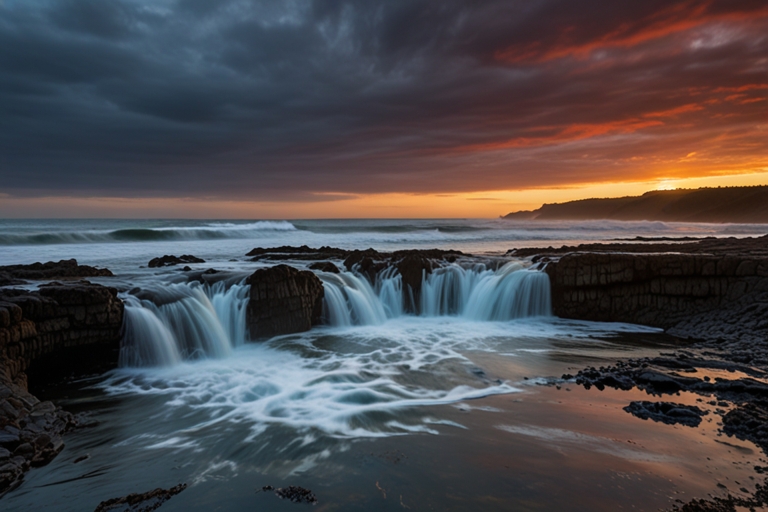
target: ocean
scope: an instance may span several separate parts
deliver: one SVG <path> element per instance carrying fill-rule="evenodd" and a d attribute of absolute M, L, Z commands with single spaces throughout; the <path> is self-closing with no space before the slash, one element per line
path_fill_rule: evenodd
<path fill-rule="evenodd" d="M 161 510 L 291 510 L 297 506 L 260 489 L 296 485 L 313 489 L 323 510 L 657 510 L 677 499 L 706 494 L 722 482 L 746 482 L 760 452 L 748 442 L 720 439 L 715 424 L 706 421 L 697 429 L 641 421 L 621 410 L 631 400 L 645 399 L 641 391 L 587 391 L 558 378 L 588 365 L 612 363 L 616 358 L 658 354 L 680 343 L 656 329 L 633 325 L 571 321 L 552 317 L 547 277 L 527 261 L 506 255 L 509 249 L 650 237 L 752 236 L 765 234 L 768 226 L 597 221 L 587 222 L 512 222 L 501 219 L 410 220 L 256 220 L 0 220 L 0 265 L 75 258 L 79 263 L 110 268 L 116 277 L 90 280 L 117 287 L 126 305 L 125 331 L 118 370 L 34 388 L 39 397 L 88 415 L 96 426 L 67 435 L 65 449 L 50 465 L 30 471 L 23 485 L 1 499 L 3 510 L 93 510 L 101 500 L 185 482 L 190 487 L 164 505 Z M 244 325 L 248 288 L 243 280 L 258 267 L 277 263 L 251 260 L 244 255 L 253 248 L 285 245 L 382 250 L 441 248 L 473 253 L 477 258 L 452 264 L 425 278 L 418 315 L 406 312 L 399 275 L 389 272 L 372 283 L 356 272 L 318 273 L 325 287 L 324 324 L 307 332 L 250 344 Z M 206 262 L 189 265 L 195 270 L 216 269 L 221 277 L 207 283 L 188 281 L 178 267 L 147 268 L 149 259 L 167 254 L 193 254 Z M 675 401 L 703 406 L 695 395 L 681 395 Z M 303 268 L 308 262 L 286 260 Z"/>

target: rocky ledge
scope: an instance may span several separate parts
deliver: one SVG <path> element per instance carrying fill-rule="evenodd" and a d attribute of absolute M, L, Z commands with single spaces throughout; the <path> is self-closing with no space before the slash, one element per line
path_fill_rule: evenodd
<path fill-rule="evenodd" d="M 22 265 L 0 266 L 0 286 L 12 286 L 25 284 L 29 279 L 34 281 L 74 279 L 92 277 L 113 276 L 112 272 L 107 269 L 101 269 L 85 265 L 79 265 L 75 259 L 70 259 L 57 262 L 37 263 Z"/>
<path fill-rule="evenodd" d="M 746 338 L 756 341 L 768 340 L 768 236 L 758 238 L 736 239 L 706 239 L 694 243 L 672 244 L 592 244 L 556 249 L 523 249 L 511 253 L 518 256 L 533 256 L 533 260 L 541 263 L 550 278 L 552 289 L 553 313 L 559 317 L 599 321 L 619 321 L 659 327 L 678 337 L 700 339 Z"/>
<path fill-rule="evenodd" d="M 48 402 L 41 402 L 27 391 L 27 373 L 49 374 L 56 369 L 70 371 L 80 365 L 90 365 L 107 360 L 117 361 L 123 316 L 123 303 L 117 297 L 116 289 L 82 281 L 67 283 L 50 283 L 33 292 L 21 289 L 0 289 L 0 495 L 17 485 L 30 466 L 45 465 L 63 449 L 62 435 L 77 425 L 77 418 Z"/>
<path fill-rule="evenodd" d="M 173 266 L 181 264 L 193 263 L 205 263 L 205 260 L 192 255 L 182 255 L 178 257 L 173 255 L 164 255 L 164 256 L 151 259 L 148 263 L 148 268 L 159 268 L 169 266 Z"/>

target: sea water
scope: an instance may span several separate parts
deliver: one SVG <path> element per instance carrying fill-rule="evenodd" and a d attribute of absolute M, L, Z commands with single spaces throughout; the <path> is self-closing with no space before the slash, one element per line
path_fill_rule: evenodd
<path fill-rule="evenodd" d="M 102 499 L 186 482 L 191 487 L 162 507 L 166 510 L 280 510 L 290 505 L 256 491 L 264 485 L 312 487 L 324 508 L 343 510 L 439 509 L 444 510 L 617 510 L 629 495 L 636 509 L 652 510 L 670 502 L 669 495 L 705 492 L 724 479 L 744 479 L 758 452 L 747 442 L 718 443 L 714 424 L 695 430 L 641 422 L 620 409 L 640 392 L 592 394 L 541 386 L 565 372 L 626 355 L 651 355 L 671 342 L 654 329 L 629 325 L 566 321 L 551 316 L 548 278 L 527 261 L 504 255 L 510 248 L 651 236 L 743 236 L 763 233 L 766 226 L 604 222 L 514 223 L 500 220 L 175 221 L 1 221 L 0 225 L 0 265 L 75 258 L 82 264 L 107 266 L 117 277 L 92 280 L 117 286 L 127 307 L 119 369 L 79 382 L 61 384 L 40 392 L 68 408 L 89 414 L 99 425 L 67 436 L 66 450 L 47 467 L 29 472 L 25 484 L 2 499 L 3 510 L 92 510 Z M 458 261 L 425 276 L 418 304 L 404 304 L 401 277 L 391 268 L 372 282 L 353 271 L 318 274 L 325 287 L 323 325 L 308 332 L 249 344 L 244 319 L 249 289 L 244 278 L 256 268 L 273 262 L 253 262 L 244 255 L 253 247 L 300 245 L 386 250 L 436 247 L 480 254 L 486 259 Z M 187 282 L 178 268 L 149 269 L 148 260 L 166 254 L 193 254 L 207 261 L 190 267 L 226 271 L 210 283 Z M 728 468 L 713 472 L 705 457 L 717 457 Z M 588 497 L 579 496 L 585 485 L 591 490 Z M 693 395 L 676 399 L 696 403 Z M 302 268 L 307 262 L 286 261 Z"/>

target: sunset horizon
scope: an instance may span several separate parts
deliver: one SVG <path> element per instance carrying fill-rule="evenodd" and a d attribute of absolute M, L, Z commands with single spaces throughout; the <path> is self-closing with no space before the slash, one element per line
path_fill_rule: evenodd
<path fill-rule="evenodd" d="M 303 2 L 271 6 L 233 0 L 205 7 L 195 2 L 9 2 L 0 3 L 0 39 L 5 47 L 0 95 L 6 122 L 0 133 L 0 217 L 163 217 L 172 218 L 487 217 L 572 199 L 634 195 L 660 188 L 768 184 L 768 9 L 763 2 L 648 2 L 631 6 L 600 2 L 505 2 L 391 3 L 380 6 L 338 2 Z"/>

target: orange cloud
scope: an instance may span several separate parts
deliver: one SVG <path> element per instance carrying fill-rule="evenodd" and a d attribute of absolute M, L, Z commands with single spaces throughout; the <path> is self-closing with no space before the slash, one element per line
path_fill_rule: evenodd
<path fill-rule="evenodd" d="M 586 139 L 611 133 L 631 133 L 646 128 L 663 125 L 662 121 L 652 120 L 629 119 L 598 124 L 573 124 L 563 128 L 553 135 L 537 137 L 517 137 L 509 140 L 460 146 L 455 150 L 463 152 L 490 151 L 517 148 L 542 146 Z M 531 132 L 556 130 L 556 127 L 536 127 L 527 131 Z"/>
<path fill-rule="evenodd" d="M 497 51 L 493 57 L 497 60 L 511 64 L 532 63 L 540 63 L 570 57 L 584 59 L 597 50 L 612 48 L 630 48 L 644 43 L 682 33 L 710 23 L 752 20 L 768 16 L 768 6 L 752 11 L 739 11 L 723 13 L 708 12 L 713 2 L 709 1 L 697 5 L 693 2 L 672 6 L 651 15 L 637 22 L 626 22 L 604 35 L 585 42 L 576 42 L 568 41 L 571 31 L 565 30 L 559 41 L 554 42 L 549 48 L 543 48 L 539 42 L 520 46 L 514 46 Z"/>
<path fill-rule="evenodd" d="M 657 112 L 653 112 L 642 115 L 647 118 L 652 118 L 667 117 L 676 116 L 681 114 L 703 110 L 703 106 L 696 104 L 687 104 L 681 106 L 666 110 Z"/>

